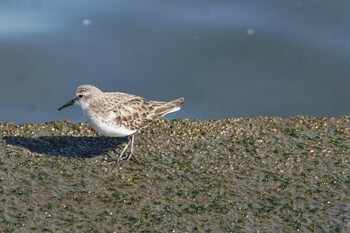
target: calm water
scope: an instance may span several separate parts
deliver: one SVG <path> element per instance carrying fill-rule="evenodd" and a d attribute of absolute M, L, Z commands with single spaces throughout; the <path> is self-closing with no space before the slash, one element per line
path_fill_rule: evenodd
<path fill-rule="evenodd" d="M 0 0 L 0 121 L 10 121 L 18 123 L 51 121 L 65 118 L 75 121 L 85 121 L 81 111 L 77 106 L 58 113 L 57 108 L 74 97 L 75 88 L 81 84 L 93 84 L 105 91 L 119 91 L 133 93 L 154 100 L 171 100 L 184 95 L 186 102 L 182 111 L 172 114 L 168 118 L 188 118 L 213 119 L 231 117 L 254 117 L 262 115 L 287 117 L 297 115 L 330 116 L 349 115 L 350 105 L 350 13 L 350 1 L 291 1 L 272 0 L 238 1 L 190 1 L 66 0 L 55 1 L 27 0 Z"/>

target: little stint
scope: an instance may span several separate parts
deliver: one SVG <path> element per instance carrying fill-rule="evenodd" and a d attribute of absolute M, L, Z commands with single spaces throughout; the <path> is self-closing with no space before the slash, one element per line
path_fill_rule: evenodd
<path fill-rule="evenodd" d="M 149 100 L 135 95 L 118 92 L 103 92 L 95 86 L 89 85 L 80 85 L 76 91 L 76 97 L 58 109 L 61 110 L 74 104 L 80 105 L 88 122 L 93 129 L 105 136 L 114 137 L 129 137 L 128 143 L 115 161 L 119 161 L 125 159 L 129 160 L 133 154 L 134 134 L 139 130 L 149 125 L 152 121 L 169 113 L 180 110 L 180 105 L 184 102 L 184 98 L 179 98 L 169 102 L 162 102 Z M 127 157 L 123 155 L 131 143 L 130 153 Z"/>

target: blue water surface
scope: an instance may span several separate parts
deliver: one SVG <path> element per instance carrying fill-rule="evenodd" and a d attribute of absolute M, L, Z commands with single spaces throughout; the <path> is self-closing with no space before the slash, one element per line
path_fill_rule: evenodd
<path fill-rule="evenodd" d="M 215 0 L 187 1 L 172 1 L 156 0 L 142 1 L 120 0 L 63 0 L 55 1 L 33 0 L 1 0 L 0 8 L 0 121 L 21 123 L 30 122 L 38 123 L 62 119 L 69 119 L 77 122 L 85 121 L 80 109 L 70 108 L 58 112 L 57 108 L 74 97 L 76 86 L 83 84 L 93 84 L 105 91 L 118 91 L 136 94 L 152 100 L 168 101 L 182 96 L 186 98 L 186 103 L 181 111 L 171 114 L 166 118 L 215 119 L 233 117 L 277 116 L 286 117 L 298 115 L 331 116 L 349 115 L 350 105 L 350 30 L 350 1 L 307 0 L 303 1 L 259 0 L 219 1 Z"/>

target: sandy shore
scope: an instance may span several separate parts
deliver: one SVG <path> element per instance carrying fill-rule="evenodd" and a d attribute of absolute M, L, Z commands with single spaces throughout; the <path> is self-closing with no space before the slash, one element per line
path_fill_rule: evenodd
<path fill-rule="evenodd" d="M 51 122 L 43 124 L 22 124 L 0 123 L 0 228 L 4 232 L 275 232 L 283 230 L 287 232 L 350 232 L 350 117 L 328 118 L 316 118 L 302 116 L 290 118 L 275 118 L 271 117 L 226 119 L 213 121 L 159 120 L 135 136 L 135 154 L 139 162 L 127 161 L 116 165 L 105 162 L 108 156 L 117 156 L 126 140 L 99 136 L 84 123 L 74 124 L 68 121 Z"/>

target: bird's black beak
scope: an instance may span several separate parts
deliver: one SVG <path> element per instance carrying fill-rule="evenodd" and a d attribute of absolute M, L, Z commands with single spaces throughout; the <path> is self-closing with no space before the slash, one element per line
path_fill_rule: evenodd
<path fill-rule="evenodd" d="M 57 110 L 59 111 L 74 104 L 77 99 L 76 97 L 75 99 L 73 99 L 62 106 Z"/>

